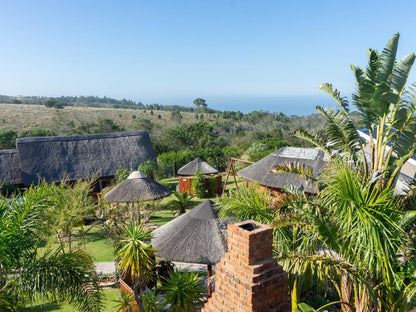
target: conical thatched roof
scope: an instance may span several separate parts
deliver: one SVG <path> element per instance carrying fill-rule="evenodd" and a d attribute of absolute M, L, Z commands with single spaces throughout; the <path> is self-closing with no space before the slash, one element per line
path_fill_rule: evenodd
<path fill-rule="evenodd" d="M 16 139 L 16 144 L 19 155 L 24 185 L 37 184 L 39 179 L 44 179 L 48 182 L 59 182 L 66 177 L 71 181 L 93 177 L 98 175 L 102 177 L 113 177 L 119 168 L 135 169 L 145 160 L 156 160 L 148 132 L 136 131 L 134 132 L 126 132 L 65 136 L 22 138 Z"/>
<path fill-rule="evenodd" d="M 152 200 L 162 198 L 167 196 L 171 193 L 169 189 L 155 181 L 148 178 L 140 172 L 136 171 L 131 173 L 129 177 L 104 195 L 104 199 L 110 202 L 119 202 L 123 203 L 128 202 L 136 202 Z"/>
<path fill-rule="evenodd" d="M 189 176 L 194 175 L 199 171 L 200 171 L 204 174 L 213 174 L 218 173 L 217 169 L 198 157 L 194 159 L 194 160 L 182 167 L 178 170 L 178 174 L 181 175 Z"/>
<path fill-rule="evenodd" d="M 305 167 L 311 167 L 314 176 L 316 177 L 323 169 L 329 160 L 321 150 L 310 148 L 284 147 L 269 155 L 257 162 L 239 171 L 238 175 L 250 181 L 259 183 L 265 186 L 278 189 L 282 189 L 286 186 L 293 186 L 309 193 L 316 194 L 318 190 L 314 184 L 300 177 L 296 174 L 288 173 L 272 173 L 271 171 L 278 165 L 292 164 L 305 165 Z"/>
<path fill-rule="evenodd" d="M 213 265 L 220 261 L 227 251 L 226 232 L 226 228 L 225 224 L 219 222 L 213 201 L 207 200 L 193 209 L 155 230 L 154 233 L 155 237 L 152 241 L 152 245 L 157 251 L 158 256 L 167 260 Z"/>

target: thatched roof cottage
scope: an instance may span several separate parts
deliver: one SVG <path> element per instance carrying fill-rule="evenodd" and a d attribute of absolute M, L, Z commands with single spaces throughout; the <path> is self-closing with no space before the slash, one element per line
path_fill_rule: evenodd
<path fill-rule="evenodd" d="M 313 175 L 316 177 L 324 168 L 329 161 L 328 157 L 319 149 L 309 148 L 287 147 L 283 147 L 267 156 L 259 161 L 239 171 L 237 174 L 245 179 L 252 182 L 257 182 L 261 185 L 275 191 L 281 190 L 287 186 L 293 186 L 299 189 L 312 194 L 316 194 L 317 192 L 316 186 L 310 182 L 296 174 L 290 173 L 272 173 L 272 170 L 278 165 L 286 165 L 290 164 L 303 165 L 306 167 L 311 167 Z"/>
<path fill-rule="evenodd" d="M 14 149 L 11 150 L 0 150 L 0 185 L 7 184 L 20 185 L 23 183 L 22 178 L 19 160 L 18 150 Z"/>

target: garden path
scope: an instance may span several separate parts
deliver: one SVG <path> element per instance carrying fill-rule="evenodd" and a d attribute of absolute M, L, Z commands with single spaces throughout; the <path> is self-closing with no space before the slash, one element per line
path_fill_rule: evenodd
<path fill-rule="evenodd" d="M 203 264 L 186 263 L 182 262 L 172 262 L 175 264 L 175 268 L 177 268 L 181 271 L 205 271 L 207 270 L 207 266 Z M 114 262 L 97 262 L 95 263 L 96 269 L 96 271 L 102 274 L 110 274 L 115 272 L 116 271 L 116 267 Z"/>

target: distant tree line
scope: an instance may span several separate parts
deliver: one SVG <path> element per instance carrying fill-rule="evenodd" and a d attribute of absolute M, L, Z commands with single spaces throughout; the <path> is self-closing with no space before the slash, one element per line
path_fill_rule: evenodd
<path fill-rule="evenodd" d="M 44 105 L 51 107 L 60 108 L 65 106 L 88 107 L 116 108 L 125 109 L 140 109 L 159 110 L 168 111 L 193 112 L 199 109 L 195 109 L 192 107 L 188 107 L 177 105 L 161 105 L 156 103 L 154 104 L 144 104 L 139 101 L 128 100 L 124 98 L 121 100 L 117 100 L 109 97 L 85 96 L 66 96 L 56 97 L 34 96 L 14 96 L 0 95 L 0 103 L 13 104 Z M 215 110 L 207 108 L 205 103 L 204 112 L 211 113 L 215 113 Z M 62 105 L 59 107 L 55 107 L 58 103 Z"/>

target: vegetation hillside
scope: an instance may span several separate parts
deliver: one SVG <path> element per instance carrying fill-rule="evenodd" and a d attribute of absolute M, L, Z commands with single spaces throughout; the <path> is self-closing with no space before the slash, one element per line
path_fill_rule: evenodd
<path fill-rule="evenodd" d="M 6 149 L 15 148 L 15 139 L 19 137 L 102 133 L 124 131 L 144 130 L 149 132 L 157 155 L 163 163 L 171 165 L 175 163 L 179 165 L 190 160 L 196 156 L 203 157 L 221 169 L 225 167 L 227 157 L 243 157 L 255 161 L 284 145 L 304 145 L 305 143 L 291 135 L 297 129 L 303 129 L 318 132 L 324 128 L 325 123 L 319 114 L 302 117 L 296 116 L 287 116 L 282 113 L 272 113 L 260 111 L 254 111 L 248 114 L 228 111 L 223 112 L 210 110 L 205 107 L 196 107 L 189 111 L 184 108 L 176 109 L 157 106 L 135 106 L 135 108 L 115 108 L 66 106 L 60 109 L 43 105 L 17 104 L 0 104 L 0 149 Z M 165 171 L 171 172 L 170 168 Z"/>

